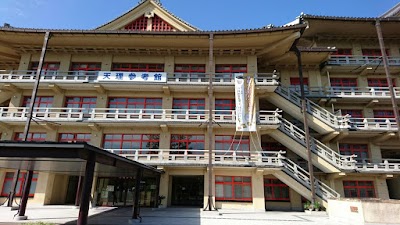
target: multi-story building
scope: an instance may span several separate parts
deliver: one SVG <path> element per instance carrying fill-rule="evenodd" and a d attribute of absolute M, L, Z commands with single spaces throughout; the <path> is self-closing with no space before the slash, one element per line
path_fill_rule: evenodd
<path fill-rule="evenodd" d="M 390 73 L 395 85 L 400 83 L 400 22 L 398 5 L 381 18 L 349 18 L 303 15 L 293 23 L 280 27 L 270 26 L 254 30 L 202 31 L 167 11 L 157 0 L 144 0 L 130 11 L 94 30 L 48 30 L 17 28 L 7 25 L 0 28 L 0 140 L 21 140 L 42 47 L 45 31 L 52 33 L 47 48 L 29 136 L 30 141 L 54 141 L 63 142 L 86 141 L 94 145 L 162 170 L 159 194 L 156 186 L 157 180 L 144 178 L 141 199 L 142 206 L 156 206 L 158 196 L 164 196 L 162 206 L 206 206 L 209 194 L 208 152 L 212 151 L 212 194 L 217 208 L 236 208 L 301 210 L 303 201 L 311 198 L 306 141 L 301 104 L 299 68 L 296 54 L 292 51 L 295 46 L 301 51 L 306 97 L 306 116 L 311 133 L 310 142 L 311 155 L 314 172 L 317 201 L 325 205 L 328 198 L 363 198 L 400 199 L 400 145 L 397 125 L 383 63 L 375 23 L 379 19 L 382 27 Z M 41 204 L 74 204 L 79 178 L 50 172 L 35 173 L 29 202 Z M 255 80 L 256 132 L 236 131 L 235 78 L 236 73 Z M 129 177 L 113 178 L 96 177 L 92 195 L 96 205 L 129 205 L 133 202 L 132 188 L 135 182 Z M 11 188 L 14 170 L 0 169 L 1 197 L 7 196 Z M 395 99 L 399 102 L 399 90 L 395 87 Z M 20 184 L 17 188 L 17 196 L 21 194 L 22 188 Z M 23 184 L 24 178 L 22 172 L 19 181 Z"/>

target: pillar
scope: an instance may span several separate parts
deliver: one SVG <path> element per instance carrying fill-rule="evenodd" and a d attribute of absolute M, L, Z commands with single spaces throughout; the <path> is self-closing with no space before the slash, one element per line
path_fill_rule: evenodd
<path fill-rule="evenodd" d="M 23 53 L 21 56 L 21 57 L 18 69 L 20 71 L 25 71 L 29 70 L 29 67 L 31 59 L 32 54 L 28 53 Z"/>
<path fill-rule="evenodd" d="M 140 205 L 139 204 L 141 183 L 142 177 L 142 170 L 141 168 L 137 168 L 136 176 L 135 193 L 133 211 L 132 219 L 138 219 L 139 217 L 139 209 Z"/>
<path fill-rule="evenodd" d="M 371 152 L 369 152 L 371 160 L 374 163 L 380 163 L 382 162 L 382 158 L 381 151 L 380 147 L 371 143 L 369 143 L 369 151 Z"/>
<path fill-rule="evenodd" d="M 90 197 L 92 186 L 94 174 L 96 156 L 94 152 L 90 152 L 86 161 L 85 176 L 83 182 L 83 187 L 81 197 L 79 212 L 78 220 L 77 221 L 77 225 L 87 225 L 89 206 Z"/>
<path fill-rule="evenodd" d="M 165 199 L 161 201 L 161 208 L 165 208 L 168 206 L 168 202 L 171 198 L 168 193 L 169 181 L 169 176 L 170 178 L 168 171 L 164 171 L 166 172 L 162 174 L 161 173 L 160 182 L 159 196 L 165 196 Z"/>
<path fill-rule="evenodd" d="M 256 210 L 265 210 L 265 206 L 264 187 L 264 178 L 263 174 L 264 170 L 262 169 L 257 169 L 253 172 L 252 177 L 252 188 L 253 204 L 253 208 Z"/>

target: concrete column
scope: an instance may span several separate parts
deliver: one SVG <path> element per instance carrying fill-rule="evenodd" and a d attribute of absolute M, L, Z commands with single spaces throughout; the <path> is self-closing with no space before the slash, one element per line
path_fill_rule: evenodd
<path fill-rule="evenodd" d="M 37 185 L 37 190 L 44 190 L 43 193 L 38 193 L 38 191 L 35 191 L 35 197 L 43 198 L 44 205 L 52 204 L 53 202 L 53 196 L 54 190 L 53 192 L 55 181 L 55 174 L 45 173 L 39 173 L 39 175 Z M 42 196 L 38 196 L 38 194 L 40 195 L 44 195 Z"/>
<path fill-rule="evenodd" d="M 23 53 L 21 56 L 20 62 L 18 68 L 19 71 L 24 71 L 29 70 L 29 67 L 31 59 L 32 54 L 28 53 Z"/>
<path fill-rule="evenodd" d="M 374 113 L 372 108 L 364 108 L 363 111 L 363 117 L 366 118 L 374 118 Z"/>
<path fill-rule="evenodd" d="M 382 160 L 382 156 L 380 147 L 371 143 L 369 143 L 369 148 L 371 161 L 374 163 L 380 163 Z"/>
<path fill-rule="evenodd" d="M 353 43 L 352 51 L 353 55 L 359 56 L 362 55 L 362 49 L 361 44 L 357 43 Z"/>
<path fill-rule="evenodd" d="M 13 93 L 10 100 L 9 107 L 20 107 L 22 105 L 23 97 L 23 93 L 21 92 L 17 93 Z"/>
<path fill-rule="evenodd" d="M 55 93 L 53 99 L 52 107 L 55 108 L 61 108 L 65 106 L 64 101 L 65 103 L 65 94 L 63 93 Z"/>
<path fill-rule="evenodd" d="M 253 204 L 253 208 L 256 210 L 265 210 L 265 204 L 264 189 L 263 170 L 255 170 L 252 175 L 252 188 Z"/>
<path fill-rule="evenodd" d="M 64 54 L 60 56 L 59 55 L 60 65 L 59 71 L 61 72 L 65 72 L 70 71 L 71 63 L 71 59 L 72 55 L 70 54 Z"/>
<path fill-rule="evenodd" d="M 203 205 L 205 208 L 208 204 L 209 186 L 209 182 L 208 169 L 207 167 L 204 171 L 204 196 Z M 212 175 L 212 186 L 213 194 L 212 192 L 213 200 L 213 210 L 216 206 L 215 199 L 215 172 L 213 168 Z"/>
<path fill-rule="evenodd" d="M 102 57 L 101 66 L 101 70 L 104 71 L 111 71 L 112 67 L 113 57 L 113 55 L 105 55 Z"/>
<path fill-rule="evenodd" d="M 173 56 L 165 56 L 165 60 L 164 58 L 165 63 L 164 67 L 164 71 L 169 74 L 173 74 L 175 69 L 174 66 L 175 68 L 175 57 Z"/>
<path fill-rule="evenodd" d="M 160 181 L 160 186 L 159 195 L 161 196 L 165 196 L 166 198 L 160 203 L 163 204 L 159 207 L 165 208 L 168 206 L 168 202 L 170 202 L 171 196 L 170 197 L 168 193 L 169 181 L 170 177 L 168 171 L 167 171 L 163 174 L 161 174 Z"/>
<path fill-rule="evenodd" d="M 3 129 L 1 140 L 13 140 L 14 129 L 10 128 L 12 129 L 4 130 Z"/>
<path fill-rule="evenodd" d="M 381 178 L 376 177 L 374 181 L 376 196 L 377 198 L 384 199 L 390 199 L 388 189 L 386 180 Z"/>
<path fill-rule="evenodd" d="M 368 81 L 366 76 L 358 76 L 357 81 L 357 86 L 359 87 L 364 87 L 362 88 L 367 87 L 368 87 Z"/>
<path fill-rule="evenodd" d="M 257 63 L 257 56 L 247 56 L 247 72 L 250 74 L 257 74 L 258 70 Z"/>
<path fill-rule="evenodd" d="M 94 130 L 91 131 L 91 139 L 90 143 L 93 145 L 97 147 L 101 147 L 102 145 L 103 134 L 103 130 L 102 129 L 98 131 Z"/>
<path fill-rule="evenodd" d="M 58 130 L 57 128 L 53 130 L 48 130 L 46 134 L 46 141 L 50 141 L 54 142 L 58 141 Z M 58 125 L 54 125 L 50 124 L 50 126 L 56 126 Z"/>
<path fill-rule="evenodd" d="M 104 93 L 106 94 L 98 94 L 97 97 L 96 104 L 96 108 L 107 108 L 108 106 L 108 93 Z"/>
<path fill-rule="evenodd" d="M 296 211 L 301 211 L 303 208 L 301 200 L 301 195 L 291 188 L 289 188 L 289 194 L 290 198 L 291 210 Z"/>
<path fill-rule="evenodd" d="M 390 53 L 389 51 L 390 56 L 394 56 L 396 57 L 400 56 L 400 46 L 396 43 L 391 43 L 387 46 L 390 48 Z"/>

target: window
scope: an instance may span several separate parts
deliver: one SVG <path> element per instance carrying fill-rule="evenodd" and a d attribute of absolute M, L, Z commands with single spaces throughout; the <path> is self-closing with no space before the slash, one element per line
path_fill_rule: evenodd
<path fill-rule="evenodd" d="M 2 197 L 7 197 L 9 194 L 12 188 L 13 182 L 14 172 L 7 172 L 5 177 L 1 194 Z M 23 172 L 22 171 L 19 175 L 17 183 L 16 193 L 14 194 L 18 197 L 22 197 L 23 187 L 24 186 L 27 173 Z M 38 177 L 38 173 L 34 173 L 33 176 L 31 185 L 29 193 L 29 197 L 34 197 L 34 195 L 37 183 Z"/>
<path fill-rule="evenodd" d="M 60 63 L 58 62 L 45 62 L 44 64 L 43 62 L 42 73 L 40 74 L 45 75 L 55 75 L 59 69 L 60 65 Z M 30 66 L 30 70 L 32 70 L 36 73 L 37 70 L 39 65 L 39 62 L 32 62 Z"/>
<path fill-rule="evenodd" d="M 111 97 L 113 98 L 109 98 L 108 107 L 114 109 L 162 109 L 162 99 L 160 98 L 135 98 L 115 97 Z M 139 110 L 121 110 L 124 112 L 134 112 L 139 113 Z M 146 110 L 145 113 L 155 113 L 158 111 L 154 110 Z"/>
<path fill-rule="evenodd" d="M 282 201 L 289 202 L 290 200 L 289 191 L 289 187 L 278 179 L 273 179 L 265 178 L 264 181 L 264 190 L 265 200 L 268 201 Z"/>
<path fill-rule="evenodd" d="M 117 71 L 136 72 L 164 72 L 164 64 L 151 64 L 133 63 L 114 63 L 112 66 L 112 71 Z"/>
<path fill-rule="evenodd" d="M 122 149 L 141 150 L 140 153 L 158 153 L 158 151 L 142 151 L 148 149 L 159 149 L 160 134 L 104 134 L 104 141 L 103 145 L 104 149 Z M 119 154 L 132 153 L 128 151 L 120 151 Z"/>
<path fill-rule="evenodd" d="M 331 86 L 334 87 L 357 87 L 357 79 L 355 78 L 332 78 L 330 79 L 331 83 Z"/>
<path fill-rule="evenodd" d="M 215 102 L 215 106 L 216 114 L 232 114 L 232 112 L 231 111 L 236 109 L 235 103 L 235 99 L 216 99 Z"/>
<path fill-rule="evenodd" d="M 344 190 L 346 199 L 347 198 L 375 198 L 375 194 L 374 185 L 373 181 L 343 181 Z"/>
<path fill-rule="evenodd" d="M 296 77 L 291 77 L 290 80 L 290 84 L 291 88 L 295 90 L 295 91 L 299 91 L 301 90 L 300 83 L 300 78 Z M 306 90 L 308 90 L 308 78 L 303 78 L 304 88 Z"/>
<path fill-rule="evenodd" d="M 46 141 L 46 133 L 28 133 L 28 136 L 26 141 L 34 141 L 41 142 Z M 24 135 L 23 133 L 15 133 L 14 141 L 23 141 Z"/>
<path fill-rule="evenodd" d="M 175 99 L 174 97 L 173 102 L 173 109 L 177 109 L 173 111 L 173 112 L 177 114 L 185 114 L 186 112 L 186 110 L 190 110 L 189 113 L 192 114 L 204 114 L 205 106 L 205 99 Z"/>
<path fill-rule="evenodd" d="M 173 27 L 157 15 L 155 14 L 153 18 L 152 19 L 152 31 L 173 31 L 174 29 Z"/>
<path fill-rule="evenodd" d="M 215 176 L 216 188 L 216 200 L 223 201 L 252 201 L 252 196 L 251 177 L 231 176 Z"/>
<path fill-rule="evenodd" d="M 363 114 L 362 110 L 350 109 L 341 109 L 341 112 L 343 116 L 347 115 L 347 114 L 351 116 L 351 118 L 363 118 Z"/>
<path fill-rule="evenodd" d="M 172 134 L 171 137 L 170 147 L 171 149 L 192 150 L 204 150 L 204 135 L 182 135 Z M 188 151 L 188 154 L 203 154 L 203 152 L 193 151 Z M 170 153 L 177 154 L 184 154 L 184 151 L 174 151 Z"/>
<path fill-rule="evenodd" d="M 45 110 L 47 108 L 51 108 L 52 106 L 53 101 L 53 97 L 49 96 L 40 96 L 36 98 L 34 106 L 36 108 L 44 108 L 41 110 Z M 30 105 L 31 97 L 29 96 L 25 96 L 23 100 L 22 107 L 29 107 Z"/>
<path fill-rule="evenodd" d="M 373 110 L 374 114 L 374 118 L 395 118 L 395 116 L 393 110 Z"/>
<path fill-rule="evenodd" d="M 72 63 L 71 67 L 71 71 L 100 71 L 101 69 L 101 63 Z"/>
<path fill-rule="evenodd" d="M 204 64 L 176 64 L 175 67 L 175 72 L 180 73 L 205 73 L 206 69 Z"/>
<path fill-rule="evenodd" d="M 343 56 L 352 55 L 352 49 L 337 49 L 337 51 L 331 55 L 335 56 Z"/>
<path fill-rule="evenodd" d="M 368 145 L 366 144 L 354 144 L 340 143 L 339 146 L 340 154 L 349 156 L 352 155 L 357 155 L 357 157 L 355 158 L 358 162 L 362 162 L 363 160 L 367 160 L 369 157 Z"/>
<path fill-rule="evenodd" d="M 147 29 L 148 18 L 143 15 L 143 16 L 137 19 L 131 23 L 125 26 L 125 29 L 128 30 L 142 31 L 146 31 Z"/>
<path fill-rule="evenodd" d="M 371 87 L 389 87 L 387 80 L 388 79 L 382 78 L 369 78 L 368 81 L 368 86 Z M 395 79 L 392 79 L 392 83 L 394 87 L 395 85 Z"/>
<path fill-rule="evenodd" d="M 285 151 L 286 149 L 286 147 L 280 143 L 278 142 L 264 142 L 263 141 L 262 146 L 263 151 L 281 151 L 281 150 Z"/>
<path fill-rule="evenodd" d="M 91 134 L 75 133 L 61 133 L 63 134 L 59 134 L 59 142 L 88 142 L 88 144 L 91 140 Z"/>
<path fill-rule="evenodd" d="M 67 108 L 72 108 L 77 109 L 72 111 L 82 111 L 86 113 L 90 112 L 91 110 L 89 109 L 93 109 L 96 108 L 96 104 L 97 98 L 95 97 L 66 97 L 65 106 Z M 79 110 L 82 109 L 84 110 Z"/>
<path fill-rule="evenodd" d="M 382 56 L 382 54 L 381 49 L 362 49 L 362 54 L 365 56 Z M 389 51 L 390 50 L 386 49 L 386 53 L 389 57 Z"/>
<path fill-rule="evenodd" d="M 215 76 L 216 79 L 223 79 L 223 80 L 228 82 L 232 80 L 233 78 L 233 73 L 247 73 L 247 65 L 245 64 L 217 64 L 215 70 L 215 71 L 217 74 Z"/>
<path fill-rule="evenodd" d="M 218 155 L 232 155 L 233 152 L 236 152 L 236 155 L 241 156 L 249 156 L 250 154 L 250 143 L 249 136 L 239 136 L 228 135 L 224 136 L 220 135 L 216 135 L 218 136 L 215 136 L 215 149 L 220 151 L 215 154 Z M 227 152 L 223 152 L 224 149 Z"/>

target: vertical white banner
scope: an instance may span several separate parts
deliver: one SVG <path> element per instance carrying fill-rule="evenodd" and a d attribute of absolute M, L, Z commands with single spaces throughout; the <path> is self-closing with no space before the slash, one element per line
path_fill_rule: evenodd
<path fill-rule="evenodd" d="M 244 74 L 235 74 L 235 92 L 236 114 L 236 131 L 248 131 L 252 132 L 256 131 L 256 121 L 255 98 L 255 83 L 253 77 L 244 77 Z"/>
<path fill-rule="evenodd" d="M 235 74 L 235 94 L 236 114 L 236 130 L 239 131 L 245 131 L 246 125 L 246 117 L 245 113 L 246 109 L 245 102 L 245 81 L 243 75 L 244 74 Z"/>

